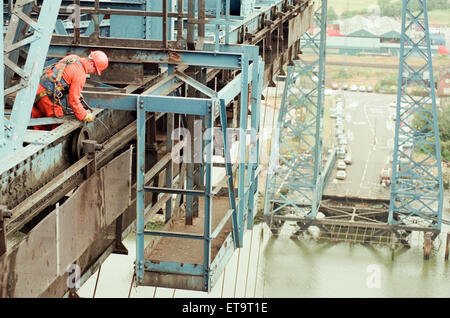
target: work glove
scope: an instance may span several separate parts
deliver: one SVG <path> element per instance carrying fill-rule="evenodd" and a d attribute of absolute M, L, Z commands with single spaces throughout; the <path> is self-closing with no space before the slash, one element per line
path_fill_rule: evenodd
<path fill-rule="evenodd" d="M 84 119 L 83 120 L 89 123 L 93 121 L 94 121 L 95 117 L 95 115 L 88 111 Z"/>

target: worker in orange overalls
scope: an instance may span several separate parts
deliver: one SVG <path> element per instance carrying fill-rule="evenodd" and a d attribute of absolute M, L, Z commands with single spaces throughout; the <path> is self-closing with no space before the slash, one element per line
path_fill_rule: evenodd
<path fill-rule="evenodd" d="M 96 117 L 89 111 L 85 110 L 80 100 L 81 96 L 81 92 L 86 82 L 86 74 L 96 74 L 100 75 L 108 66 L 108 57 L 103 51 L 92 51 L 88 58 L 81 58 L 76 55 L 69 55 L 62 59 L 51 69 L 42 75 L 37 92 L 35 103 L 32 109 L 32 118 L 51 117 L 60 117 L 64 116 L 64 112 L 61 101 L 68 96 L 67 104 L 72 110 L 75 116 L 81 121 L 92 122 Z M 34 128 L 40 130 L 46 130 L 46 126 L 35 126 Z M 53 130 L 57 125 L 52 125 Z"/>

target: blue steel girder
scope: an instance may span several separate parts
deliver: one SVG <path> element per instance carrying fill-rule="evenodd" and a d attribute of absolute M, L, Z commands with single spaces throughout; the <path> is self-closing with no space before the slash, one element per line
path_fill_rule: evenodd
<path fill-rule="evenodd" d="M 443 183 L 442 178 L 440 146 L 433 73 L 431 48 L 426 0 L 403 0 L 402 19 L 402 31 L 400 45 L 400 58 L 398 79 L 396 120 L 391 191 L 388 223 L 392 225 L 406 225 L 417 224 L 422 227 L 440 230 L 443 205 Z M 418 88 L 425 92 L 420 96 L 415 95 L 413 90 Z M 417 120 L 425 123 L 422 128 L 413 123 Z M 414 63 L 410 62 L 412 58 L 416 59 Z"/>
<path fill-rule="evenodd" d="M 10 42 L 4 47 L 6 55 L 29 45 L 26 61 L 22 68 L 12 61 L 6 56 L 4 56 L 4 62 L 7 67 L 18 75 L 20 79 L 18 83 L 10 87 L 5 87 L 4 94 L 6 95 L 16 93 L 14 104 L 11 115 L 8 130 L 2 143 L 0 143 L 0 152 L 5 155 L 14 150 L 21 148 L 26 129 L 29 121 L 39 81 L 44 65 L 48 49 L 60 6 L 62 0 L 47 0 L 43 2 L 41 11 L 37 21 L 33 20 L 22 11 L 23 6 L 29 2 L 29 0 L 20 0 L 15 3 L 13 14 L 11 21 L 19 19 L 26 23 L 32 31 L 31 35 L 16 42 Z M 10 28 L 10 32 L 18 32 L 18 28 Z M 7 38 L 13 39 L 13 37 L 7 34 Z"/>
<path fill-rule="evenodd" d="M 145 271 L 179 274 L 197 275 L 201 272 L 203 276 L 203 290 L 210 291 L 212 278 L 217 276 L 217 268 L 224 268 L 221 262 L 228 260 L 231 255 L 228 248 L 222 247 L 214 260 L 211 259 L 211 249 L 212 233 L 211 229 L 212 193 L 212 147 L 214 112 L 217 106 L 220 116 L 224 138 L 224 155 L 229 158 L 229 146 L 226 137 L 226 103 L 241 94 L 241 113 L 240 158 L 245 158 L 239 163 L 238 182 L 237 186 L 239 202 L 235 199 L 233 182 L 231 177 L 232 169 L 230 161 L 226 161 L 226 172 L 228 176 L 228 191 L 232 213 L 226 215 L 232 218 L 233 231 L 229 236 L 233 239 L 235 247 L 241 247 L 243 243 L 243 236 L 245 229 L 254 225 L 249 219 L 254 217 L 255 197 L 257 189 L 258 157 L 250 154 L 258 153 L 259 141 L 257 137 L 259 130 L 259 111 L 264 69 L 264 64 L 258 54 L 258 48 L 254 46 L 243 46 L 225 49 L 229 52 L 205 52 L 220 59 L 221 55 L 235 57 L 231 68 L 242 71 L 236 78 L 217 93 L 203 84 L 178 71 L 167 75 L 168 82 L 175 78 L 205 94 L 209 98 L 201 98 L 153 95 L 159 92 L 158 89 L 146 91 L 152 95 L 127 94 L 87 91 L 82 94 L 91 107 L 131 111 L 137 111 L 137 207 L 136 270 L 138 283 L 143 283 Z M 204 118 L 206 125 L 205 135 L 207 134 L 202 150 L 206 150 L 205 173 L 205 189 L 200 191 L 165 188 L 154 188 L 144 187 L 145 141 L 146 112 L 157 112 L 196 115 Z M 194 235 L 179 233 L 144 231 L 145 214 L 144 192 L 150 190 L 171 193 L 183 191 L 188 194 L 205 196 L 205 214 L 204 234 Z M 144 235 L 154 235 L 204 240 L 203 250 L 204 260 L 202 266 L 182 266 L 178 263 L 164 262 L 153 264 L 144 259 Z M 248 117 L 247 110 L 251 105 L 251 115 L 250 124 L 255 133 L 249 146 L 245 143 Z M 203 62 L 202 67 L 215 67 L 207 64 Z M 249 83 L 252 88 L 249 93 Z M 222 256 L 222 261 L 217 259 Z M 204 61 L 210 61 L 207 57 Z"/>
<path fill-rule="evenodd" d="M 313 57 L 313 62 L 307 62 L 301 55 L 288 70 L 276 128 L 273 138 L 271 154 L 265 192 L 265 205 L 264 212 L 267 218 L 274 214 L 288 211 L 302 217 L 314 219 L 322 196 L 324 178 L 322 174 L 322 139 L 325 65 L 326 27 L 326 11 L 327 1 L 323 0 L 317 4 L 314 10 L 314 21 L 319 30 L 312 34 L 308 31 L 303 36 L 301 40 L 301 49 L 303 53 Z"/>

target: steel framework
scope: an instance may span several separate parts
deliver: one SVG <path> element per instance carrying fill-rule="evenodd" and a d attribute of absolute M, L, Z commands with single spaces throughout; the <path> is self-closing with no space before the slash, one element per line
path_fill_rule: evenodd
<path fill-rule="evenodd" d="M 327 0 L 318 1 L 314 9 L 314 26 L 319 28 L 316 32 L 313 28 L 304 34 L 301 41 L 301 51 L 313 57 L 313 62 L 308 62 L 300 56 L 288 69 L 281 105 L 273 140 L 269 169 L 266 182 L 264 214 L 273 231 L 277 231 L 277 227 L 282 226 L 282 221 L 275 222 L 271 216 L 278 214 L 288 213 L 309 219 L 315 219 L 323 191 L 324 181 L 322 153 L 322 140 L 325 67 L 326 27 L 326 16 Z"/>
<path fill-rule="evenodd" d="M 428 24 L 427 4 L 426 0 L 403 0 L 401 42 L 398 81 L 395 138 L 392 175 L 391 196 L 389 211 L 389 225 L 415 225 L 440 231 L 443 205 L 443 188 L 439 134 L 433 73 Z M 424 94 L 416 95 L 414 89 L 420 89 Z M 419 120 L 424 124 L 418 125 Z"/>
<path fill-rule="evenodd" d="M 11 21 L 8 30 L 14 39 L 12 47 L 19 48 L 16 71 L 27 70 L 28 61 L 35 59 L 33 78 L 35 86 L 44 66 L 70 53 L 86 57 L 93 48 L 103 49 L 110 58 L 110 67 L 101 77 L 91 76 L 83 92 L 84 99 L 95 109 L 97 120 L 86 125 L 70 117 L 29 119 L 35 88 L 20 74 L 11 74 L 11 86 L 21 82 L 28 93 L 22 101 L 24 107 L 17 108 L 19 94 L 9 96 L 4 115 L 7 129 L 2 136 L 8 147 L 1 148 L 1 202 L 3 215 L 9 215 L 0 234 L 6 246 L 0 253 L 0 295 L 12 297 L 23 295 L 42 295 L 61 296 L 69 292 L 65 282 L 69 275 L 61 265 L 56 273 L 49 267 L 49 277 L 38 274 L 42 267 L 29 265 L 55 261 L 52 253 L 38 255 L 39 260 L 28 258 L 25 251 L 39 242 L 27 242 L 30 230 L 34 237 L 49 234 L 48 226 L 55 218 L 55 205 L 64 198 L 59 211 L 68 211 L 73 201 L 64 196 L 76 187 L 80 193 L 90 174 L 85 172 L 94 166 L 101 168 L 136 140 L 138 157 L 136 181 L 137 195 L 132 191 L 130 204 L 120 216 L 105 223 L 100 222 L 84 241 L 88 245 L 57 249 L 67 252 L 80 268 L 82 283 L 88 278 L 110 253 L 127 253 L 120 241 L 132 230 L 134 220 L 138 225 L 136 271 L 138 284 L 202 290 L 208 291 L 214 284 L 235 249 L 243 245 L 243 234 L 247 228 L 252 228 L 258 194 L 257 183 L 259 172 L 259 112 L 262 83 L 270 83 L 274 75 L 296 56 L 300 43 L 300 30 L 293 27 L 309 17 L 301 12 L 312 4 L 309 0 L 241 1 L 239 10 L 231 13 L 231 0 L 184 1 L 122 0 L 113 1 L 93 0 L 31 1 L 14 1 L 15 8 L 7 12 L 13 21 L 17 13 L 23 18 L 16 28 Z M 211 130 L 213 126 L 220 127 L 224 141 L 224 157 L 229 156 L 226 127 L 240 128 L 238 136 L 241 141 L 251 135 L 251 143 L 239 142 L 241 162 L 231 165 L 223 158 L 226 176 L 213 186 L 211 172 L 217 164 L 211 161 Z M 199 151 L 206 150 L 206 156 L 193 164 L 184 161 L 179 165 L 172 162 L 171 156 L 177 145 L 170 134 L 178 128 L 191 128 L 195 119 L 200 119 L 203 140 Z M 154 238 L 182 240 L 180 246 L 202 255 L 202 260 L 194 262 L 153 258 L 143 240 L 146 233 Z M 168 226 L 178 217 L 185 217 L 184 228 L 203 222 L 202 231 L 175 231 L 165 226 L 163 231 L 148 231 L 142 227 L 157 211 L 164 211 Z M 80 146 L 86 137 L 104 145 L 94 158 L 85 156 Z M 217 198 L 225 198 L 229 207 L 217 222 Z M 55 130 L 37 132 L 27 127 L 44 124 L 59 124 Z M 12 239 L 18 233 L 22 238 L 17 246 L 11 246 Z M 200 248 L 189 248 L 192 241 L 203 243 Z M 30 283 L 31 276 L 35 287 L 31 290 L 22 287 Z M 20 253 L 20 264 L 12 264 L 16 254 Z M 61 4 L 60 9 L 48 10 L 50 5 Z M 11 121 L 15 111 L 22 120 Z M 49 35 L 37 39 L 38 33 L 34 29 Z M 51 13 L 56 20 L 40 18 Z M 87 230 L 92 223 L 87 222 L 80 227 Z M 67 229 L 56 223 L 58 232 Z M 23 266 L 31 268 L 31 273 L 22 271 Z M 38 55 L 33 47 L 43 48 Z M 87 243 L 95 235 L 95 244 Z M 24 134 L 7 134 L 13 130 Z"/>

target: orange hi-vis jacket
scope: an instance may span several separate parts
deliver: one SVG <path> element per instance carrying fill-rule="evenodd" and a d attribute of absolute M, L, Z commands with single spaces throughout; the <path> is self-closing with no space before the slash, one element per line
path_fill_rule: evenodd
<path fill-rule="evenodd" d="M 68 55 L 56 64 L 54 68 L 50 69 L 46 74 L 51 78 L 54 74 L 53 69 L 59 70 L 63 65 L 62 61 L 69 59 L 74 59 L 81 63 L 74 63 L 66 65 L 61 78 L 66 82 L 69 87 L 68 96 L 68 102 L 78 120 L 82 120 L 86 117 L 87 113 L 80 101 L 81 96 L 81 92 L 86 82 L 86 77 L 87 71 L 86 60 L 76 55 Z M 49 117 L 55 116 L 60 117 L 64 115 L 62 107 L 55 102 L 55 105 L 53 102 L 48 96 L 43 96 L 36 104 L 33 108 L 32 114 L 32 118 Z M 37 96 L 47 90 L 40 82 L 38 89 Z"/>

